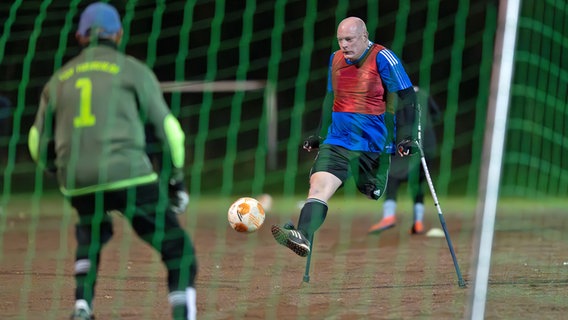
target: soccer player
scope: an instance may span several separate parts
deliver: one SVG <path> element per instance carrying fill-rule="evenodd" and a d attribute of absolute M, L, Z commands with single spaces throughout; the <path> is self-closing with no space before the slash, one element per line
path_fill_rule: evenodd
<path fill-rule="evenodd" d="M 140 238 L 158 251 L 167 270 L 168 299 L 171 306 L 173 319 L 196 319 L 196 292 L 194 286 L 197 271 L 196 256 L 192 242 L 178 221 L 175 211 L 184 212 L 187 205 L 187 193 L 184 182 L 184 132 L 166 104 L 154 73 L 143 63 L 118 51 L 117 46 L 122 38 L 122 28 L 118 10 L 109 4 L 98 2 L 87 6 L 81 15 L 76 37 L 83 48 L 79 55 L 68 62 L 49 79 L 42 92 L 38 112 L 29 133 L 29 147 L 32 158 L 48 170 L 56 173 L 61 191 L 78 213 L 76 228 L 77 249 L 74 272 L 76 281 L 75 304 L 71 319 L 93 319 L 93 303 L 101 250 L 113 235 L 112 218 L 105 212 L 115 210 L 122 212 Z M 156 138 L 161 142 L 164 152 L 163 169 L 159 175 L 154 171 L 146 152 L 145 127 L 152 127 Z M 168 192 L 173 196 L 173 206 L 169 205 Z"/>
<path fill-rule="evenodd" d="M 271 230 L 275 240 L 301 256 L 308 256 L 311 250 L 311 242 L 316 231 L 324 222 L 328 209 L 327 202 L 350 176 L 354 177 L 359 191 L 371 199 L 378 200 L 384 192 L 390 161 L 390 155 L 394 150 L 393 135 L 397 137 L 397 150 L 401 156 L 408 156 L 416 151 L 416 96 L 411 82 L 400 61 L 394 53 L 383 46 L 370 41 L 364 21 L 356 17 L 349 17 L 341 21 L 337 29 L 337 38 L 340 49 L 331 55 L 329 62 L 327 93 L 324 102 L 319 132 L 305 140 L 303 147 L 308 151 L 320 148 L 310 172 L 310 186 L 307 199 L 301 210 L 296 229 L 289 225 L 283 226 L 273 225 Z M 394 132 L 393 110 L 388 110 L 387 97 L 396 94 L 401 100 L 396 111 L 396 132 Z"/>
<path fill-rule="evenodd" d="M 369 233 L 376 234 L 396 226 L 396 219 L 397 195 L 399 187 L 406 182 L 409 189 L 409 194 L 413 202 L 413 222 L 409 232 L 411 234 L 421 234 L 425 231 L 423 218 L 424 216 L 424 202 L 425 174 L 420 162 L 420 158 L 412 157 L 400 157 L 395 154 L 391 156 L 391 165 L 388 176 L 388 182 L 385 193 L 385 200 L 383 203 L 383 218 L 369 229 Z M 436 149 L 436 138 L 433 125 L 441 115 L 439 107 L 433 98 L 422 90 L 415 86 L 414 88 L 418 97 L 419 105 L 425 107 L 421 111 L 421 121 L 422 125 L 421 140 L 426 162 L 433 157 Z"/>

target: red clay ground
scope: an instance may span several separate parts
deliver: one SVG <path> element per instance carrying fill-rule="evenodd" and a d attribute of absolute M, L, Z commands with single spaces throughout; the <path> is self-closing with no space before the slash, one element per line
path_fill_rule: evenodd
<path fill-rule="evenodd" d="M 183 220 L 197 247 L 199 270 L 197 285 L 198 319 L 462 319 L 470 290 L 458 288 L 455 270 L 444 238 L 431 238 L 408 235 L 409 215 L 400 215 L 398 226 L 378 236 L 367 236 L 366 231 L 377 217 L 376 212 L 349 216 L 339 208 L 331 211 L 324 225 L 316 235 L 309 283 L 302 282 L 306 260 L 275 243 L 269 232 L 269 224 L 285 222 L 283 215 L 269 214 L 264 226 L 257 233 L 246 235 L 237 233 L 228 227 L 225 214 L 203 213 Z M 34 209 L 25 207 L 5 209 L 11 214 L 0 223 L 4 228 L 0 250 L 0 319 L 63 319 L 69 315 L 73 302 L 73 282 L 72 273 L 74 243 L 73 232 L 74 213 L 61 218 L 51 214 L 33 215 Z M 568 243 L 566 234 L 567 218 L 559 215 L 553 222 L 541 217 L 514 227 L 506 222 L 503 231 L 496 230 L 495 247 L 486 314 L 486 319 L 559 319 L 568 312 L 567 301 L 568 266 L 562 264 L 567 259 Z M 156 254 L 136 237 L 122 219 L 115 216 L 115 238 L 104 250 L 95 304 L 96 319 L 169 319 L 165 285 L 165 273 Z M 446 219 L 464 277 L 468 280 L 473 222 L 470 214 L 446 214 Z M 47 205 L 43 204 L 40 212 L 61 210 L 61 200 Z M 438 216 L 430 214 L 427 225 L 439 228 Z"/>

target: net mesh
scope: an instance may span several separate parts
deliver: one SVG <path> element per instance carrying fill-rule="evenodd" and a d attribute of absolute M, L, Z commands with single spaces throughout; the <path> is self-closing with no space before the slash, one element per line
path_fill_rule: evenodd
<path fill-rule="evenodd" d="M 473 210 L 467 199 L 477 196 L 498 10 L 496 1 L 311 1 L 287 0 L 263 1 L 113 1 L 122 16 L 124 37 L 119 49 L 147 63 L 162 82 L 259 81 L 261 89 L 249 90 L 187 92 L 174 89 L 163 94 L 186 134 L 187 160 L 186 174 L 192 200 L 190 209 L 199 212 L 185 220 L 201 255 L 198 297 L 200 312 L 212 319 L 227 317 L 285 318 L 287 309 L 291 318 L 313 318 L 314 314 L 331 317 L 344 311 L 342 300 L 357 287 L 355 317 L 376 313 L 375 300 L 389 302 L 380 312 L 397 317 L 443 314 L 431 292 L 454 294 L 453 304 L 445 305 L 452 318 L 460 317 L 465 293 L 437 288 L 437 283 L 453 283 L 452 267 L 445 244 L 420 246 L 409 240 L 406 230 L 380 240 L 378 252 L 376 240 L 353 240 L 362 231 L 355 229 L 380 217 L 380 204 L 372 203 L 359 208 L 361 196 L 350 181 L 338 192 L 335 210 L 346 214 L 330 214 L 329 232 L 336 240 L 337 257 L 329 268 L 315 256 L 312 272 L 325 274 L 330 295 L 305 293 L 306 303 L 278 294 L 286 287 L 285 273 L 295 273 L 300 280 L 303 267 L 279 249 L 262 255 L 260 247 L 272 250 L 273 242 L 267 229 L 244 240 L 227 227 L 225 212 L 234 197 L 269 193 L 277 199 L 303 198 L 307 190 L 308 174 L 314 155 L 301 151 L 301 141 L 317 127 L 326 83 L 328 55 L 337 48 L 334 30 L 343 17 L 354 15 L 365 19 L 371 39 L 390 48 L 403 60 L 411 80 L 438 103 L 444 115 L 434 125 L 439 147 L 428 165 L 439 197 L 443 200 L 462 267 L 467 268 Z M 0 114 L 0 188 L 2 195 L 0 222 L 0 278 L 18 278 L 20 284 L 0 293 L 0 312 L 8 319 L 60 318 L 68 313 L 72 298 L 71 262 L 74 245 L 72 208 L 58 195 L 56 182 L 36 168 L 28 153 L 27 138 L 42 87 L 54 71 L 79 52 L 74 37 L 80 11 L 87 5 L 85 1 L 19 0 L 0 2 L 0 75 L 0 94 L 5 97 Z M 535 221 L 527 219 L 514 236 L 535 243 L 524 231 L 538 235 L 545 229 L 547 241 L 564 244 L 568 241 L 558 228 L 566 228 L 566 218 L 560 215 L 568 189 L 567 92 L 568 79 L 566 61 L 568 25 L 566 1 L 523 1 L 520 19 L 501 185 L 501 196 L 535 201 L 523 208 L 514 205 L 504 208 L 496 227 L 528 217 L 527 206 L 541 213 Z M 154 320 L 168 315 L 155 306 L 166 297 L 160 261 L 117 221 L 116 239 L 108 250 L 118 265 L 104 276 L 114 284 L 97 293 L 108 318 L 126 316 L 122 306 L 135 303 L 139 309 L 131 313 Z M 296 200 L 282 201 L 271 217 L 275 223 L 297 215 Z M 544 279 L 567 278 L 561 261 L 553 258 Z M 138 292 L 128 292 L 134 268 L 148 285 Z M 351 262 L 362 247 L 369 253 L 359 270 Z M 528 266 L 539 260 L 537 247 L 525 256 Z M 231 261 L 237 280 L 223 276 L 227 261 Z M 409 280 L 412 267 L 424 270 L 417 280 Z M 241 297 L 227 300 L 232 288 L 242 288 Z M 408 300 L 415 301 L 418 311 L 402 311 Z M 504 270 L 495 281 L 514 282 Z M 382 243 L 399 245 L 390 256 Z M 272 289 L 251 300 L 265 283 Z M 364 275 L 362 279 L 340 277 L 355 272 Z M 418 249 L 426 253 L 416 262 L 413 257 Z M 504 254 L 499 263 L 511 262 L 512 256 Z M 400 211 L 412 212 L 410 205 L 401 204 Z M 511 297 L 504 289 L 495 299 Z M 542 204 L 542 197 L 561 198 Z M 332 253 L 324 243 L 322 256 Z M 376 271 L 380 264 L 389 274 Z M 508 215 L 509 210 L 519 212 L 521 216 Z M 377 294 L 387 289 L 387 299 Z M 438 223 L 431 214 L 430 225 Z M 381 253 L 391 260 L 380 260 Z"/>
<path fill-rule="evenodd" d="M 515 61 L 516 69 L 511 92 L 511 108 L 508 123 L 508 140 L 505 154 L 503 159 L 505 163 L 504 170 L 503 193 L 509 195 L 521 195 L 527 197 L 550 196 L 561 196 L 567 194 L 568 186 L 566 171 L 567 154 L 566 150 L 567 142 L 566 137 L 568 116 L 566 112 L 567 94 L 567 65 L 562 56 L 566 51 L 566 4 L 562 2 L 529 3 L 522 7 L 519 29 L 518 50 Z"/>

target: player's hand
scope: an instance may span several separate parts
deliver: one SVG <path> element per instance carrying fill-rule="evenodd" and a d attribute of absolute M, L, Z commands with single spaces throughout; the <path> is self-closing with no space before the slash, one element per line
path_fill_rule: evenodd
<path fill-rule="evenodd" d="M 303 145 L 303 149 L 307 150 L 309 152 L 313 150 L 314 149 L 318 149 L 321 141 L 322 139 L 321 137 L 313 135 L 310 136 L 304 140 Z"/>
<path fill-rule="evenodd" d="M 189 203 L 189 195 L 186 187 L 183 181 L 171 180 L 168 185 L 168 192 L 170 203 L 170 207 L 173 212 L 177 214 L 181 214 L 185 213 Z"/>
<path fill-rule="evenodd" d="M 416 153 L 418 150 L 417 142 L 415 140 L 409 139 L 402 139 L 397 145 L 397 150 L 398 154 L 402 157 L 411 155 Z"/>

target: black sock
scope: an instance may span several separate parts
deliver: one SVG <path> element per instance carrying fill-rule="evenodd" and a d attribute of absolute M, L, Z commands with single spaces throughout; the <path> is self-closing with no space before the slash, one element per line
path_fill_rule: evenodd
<path fill-rule="evenodd" d="M 299 217 L 297 230 L 301 231 L 309 240 L 315 232 L 323 223 L 326 217 L 328 207 L 326 203 L 320 200 L 312 198 L 308 198 L 306 202 L 301 210 L 300 217 Z"/>

